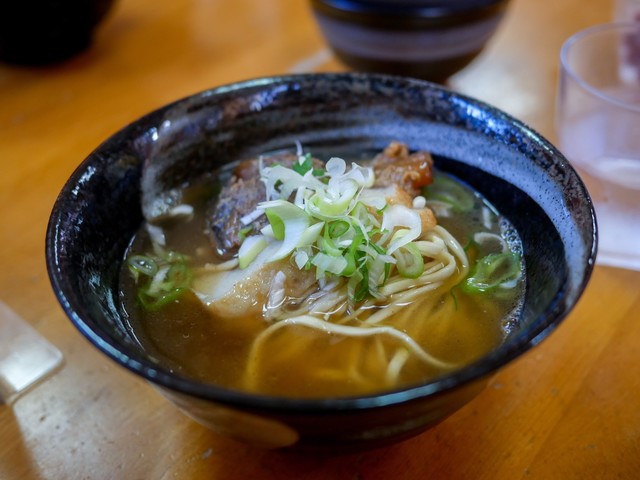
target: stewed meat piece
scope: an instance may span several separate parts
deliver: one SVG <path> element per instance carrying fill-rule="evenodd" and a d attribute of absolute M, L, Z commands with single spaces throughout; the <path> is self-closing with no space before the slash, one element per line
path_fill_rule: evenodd
<path fill-rule="evenodd" d="M 423 187 L 432 183 L 433 179 L 433 160 L 429 152 L 419 151 L 410 154 L 407 145 L 397 141 L 393 141 L 379 154 L 372 160 L 376 179 L 375 187 L 397 186 L 408 193 L 412 198 L 420 194 Z"/>
<path fill-rule="evenodd" d="M 256 233 L 268 223 L 266 217 L 262 216 L 253 221 L 250 225 L 246 225 L 240 221 L 245 216 L 254 212 L 258 203 L 266 200 L 266 191 L 264 183 L 260 180 L 259 167 L 259 160 L 255 158 L 240 162 L 234 171 L 231 179 L 222 189 L 211 209 L 209 225 L 218 253 L 225 257 L 235 254 L 245 236 Z M 288 167 L 292 166 L 297 160 L 298 156 L 294 154 L 282 154 L 262 158 L 263 166 L 269 166 L 277 164 Z M 319 160 L 313 159 L 314 168 L 321 168 L 324 164 Z"/>

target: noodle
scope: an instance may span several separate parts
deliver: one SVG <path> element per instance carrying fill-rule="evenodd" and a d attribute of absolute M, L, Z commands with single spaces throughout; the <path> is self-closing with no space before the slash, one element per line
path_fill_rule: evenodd
<path fill-rule="evenodd" d="M 469 262 L 464 251 L 458 242 L 443 228 L 438 226 L 424 235 L 425 239 L 419 242 L 421 252 L 426 251 L 433 260 L 418 279 L 406 279 L 396 274 L 379 290 L 386 297 L 384 306 L 376 306 L 376 300 L 367 300 L 352 313 L 342 318 L 339 323 L 331 321 L 331 317 L 345 308 L 345 282 L 333 284 L 330 290 L 322 290 L 307 308 L 301 308 L 272 324 L 259 334 L 252 345 L 246 368 L 246 385 L 249 389 L 258 377 L 257 370 L 261 362 L 261 354 L 265 344 L 276 332 L 286 328 L 300 326 L 324 332 L 329 335 L 335 335 L 347 337 L 385 336 L 401 342 L 402 346 L 389 360 L 381 343 L 376 343 L 376 353 L 378 360 L 384 364 L 385 378 L 390 385 L 397 379 L 409 358 L 414 357 L 425 364 L 444 370 L 454 369 L 456 365 L 440 360 L 423 349 L 410 335 L 393 325 L 396 315 L 402 312 L 402 318 L 409 318 L 412 308 L 406 309 L 426 293 L 436 291 L 446 284 L 455 284 L 467 274 Z M 429 311 L 437 308 L 437 303 L 432 301 L 427 309 L 423 303 L 420 304 L 422 317 L 429 317 Z M 362 377 L 361 373 L 351 370 L 350 379 L 355 380 Z M 299 349 L 305 349 L 301 342 L 296 342 Z"/>
<path fill-rule="evenodd" d="M 392 384 L 396 383 L 402 369 L 402 368 L 408 359 L 410 355 L 409 351 L 405 349 L 399 349 L 395 354 L 389 363 L 386 372 L 386 378 L 387 384 Z"/>
<path fill-rule="evenodd" d="M 302 326 L 332 334 L 356 337 L 360 337 L 376 335 L 387 335 L 399 341 L 423 363 L 442 369 L 450 369 L 456 366 L 438 359 L 426 352 L 408 335 L 390 326 L 356 327 L 330 323 L 309 315 L 298 316 L 274 323 L 260 334 L 253 343 L 246 370 L 247 386 L 251 385 L 253 379 L 259 378 L 256 372 L 260 362 L 260 355 L 262 347 L 268 338 L 279 329 L 291 326 Z"/>

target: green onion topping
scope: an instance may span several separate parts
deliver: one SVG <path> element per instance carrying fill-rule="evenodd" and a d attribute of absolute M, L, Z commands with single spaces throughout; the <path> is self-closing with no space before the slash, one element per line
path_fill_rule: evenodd
<path fill-rule="evenodd" d="M 187 264 L 187 260 L 185 256 L 174 251 L 164 252 L 158 249 L 159 253 L 152 255 L 134 255 L 127 259 L 127 264 L 134 280 L 139 285 L 138 292 L 138 299 L 143 308 L 150 310 L 155 310 L 177 300 L 191 287 L 192 273 Z"/>
<path fill-rule="evenodd" d="M 242 268 L 247 267 L 268 244 L 276 243 L 277 250 L 270 260 L 276 260 L 291 256 L 300 269 L 315 268 L 316 277 L 338 276 L 348 278 L 347 287 L 351 298 L 356 301 L 369 297 L 380 297 L 379 289 L 396 267 L 399 274 L 408 278 L 418 278 L 424 271 L 424 260 L 414 242 L 422 233 L 420 215 L 415 209 L 399 205 L 387 205 L 385 200 L 373 195 L 361 196 L 362 191 L 374 185 L 374 169 L 362 167 L 354 163 L 348 170 L 345 161 L 339 158 L 330 158 L 324 170 L 313 169 L 312 157 L 307 154 L 300 156 L 291 168 L 276 165 L 260 167 L 261 177 L 266 185 L 268 200 L 259 204 L 257 209 L 266 215 L 269 225 L 261 230 L 261 235 L 246 238 L 239 251 L 239 263 Z"/>
<path fill-rule="evenodd" d="M 490 291 L 500 287 L 509 287 L 520 278 L 521 272 L 520 261 L 520 257 L 510 251 L 506 251 L 501 253 L 492 253 L 483 257 L 476 262 L 469 275 L 461 285 L 462 289 L 470 293 L 477 293 Z"/>

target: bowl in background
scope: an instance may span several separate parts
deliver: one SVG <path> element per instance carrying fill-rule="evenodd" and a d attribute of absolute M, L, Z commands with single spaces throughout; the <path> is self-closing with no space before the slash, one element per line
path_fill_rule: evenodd
<path fill-rule="evenodd" d="M 411 76 L 441 83 L 467 65 L 480 53 L 499 25 L 510 0 L 311 0 L 312 11 L 327 42 L 338 58 L 355 70 Z"/>
<path fill-rule="evenodd" d="M 91 43 L 94 31 L 113 6 L 114 0 L 5 0 L 0 5 L 0 61 L 23 65 L 46 65 L 66 60 L 87 48 Z"/>
<path fill-rule="evenodd" d="M 595 256 L 596 231 L 593 207 L 582 182 L 560 152 L 527 126 L 490 106 L 425 81 L 381 75 L 359 74 L 321 74 L 263 78 L 219 87 L 169 104 L 130 124 L 104 142 L 82 162 L 61 191 L 51 214 L 46 241 L 48 269 L 54 292 L 67 315 L 83 335 L 106 355 L 153 385 L 195 420 L 231 437 L 265 447 L 329 448 L 341 451 L 374 447 L 412 436 L 441 421 L 471 400 L 495 372 L 543 340 L 573 308 L 590 278 Z M 523 311 L 502 345 L 471 365 L 436 380 L 385 393 L 358 398 L 292 399 L 249 394 L 193 381 L 158 365 L 133 337 L 119 299 L 118 282 L 119 269 L 128 244 L 141 223 L 141 174 L 160 182 L 170 189 L 230 162 L 301 143 L 310 151 L 379 151 L 393 139 L 405 141 L 411 148 L 432 151 L 437 167 L 460 177 L 485 196 L 510 220 L 522 238 L 527 281 Z"/>

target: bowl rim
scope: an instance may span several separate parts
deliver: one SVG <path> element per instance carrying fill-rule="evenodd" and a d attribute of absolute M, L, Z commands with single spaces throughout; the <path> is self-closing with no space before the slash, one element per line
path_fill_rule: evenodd
<path fill-rule="evenodd" d="M 397 17 L 410 16 L 437 17 L 481 9 L 510 1 L 508 0 L 459 0 L 455 1 L 447 0 L 390 0 L 311 0 L 314 5 L 319 5 L 339 11 L 357 14 L 388 14 Z"/>
<path fill-rule="evenodd" d="M 419 31 L 432 28 L 437 31 L 452 28 L 460 28 L 466 25 L 487 20 L 506 10 L 509 0 L 458 0 L 453 2 L 449 0 L 435 0 L 420 2 L 404 0 L 394 1 L 380 1 L 376 2 L 357 0 L 311 0 L 311 7 L 316 16 L 329 18 L 366 29 L 377 29 L 393 31 Z"/>
<path fill-rule="evenodd" d="M 554 302 L 537 318 L 544 318 L 528 337 L 503 345 L 471 364 L 450 374 L 421 383 L 389 391 L 354 397 L 322 398 L 293 398 L 253 394 L 199 382 L 171 372 L 146 359 L 134 358 L 119 348 L 118 341 L 103 329 L 95 329 L 81 314 L 82 306 L 74 304 L 65 279 L 58 265 L 59 248 L 57 224 L 63 213 L 62 202 L 71 194 L 88 167 L 100 157 L 101 150 L 126 140 L 129 135 L 145 131 L 141 126 L 153 124 L 153 120 L 166 111 L 182 103 L 209 99 L 213 96 L 239 92 L 256 87 L 290 83 L 312 78 L 333 81 L 346 78 L 357 79 L 389 80 L 446 94 L 453 99 L 470 104 L 509 124 L 552 154 L 554 159 L 564 160 L 562 153 L 547 140 L 521 121 L 482 101 L 424 80 L 381 74 L 349 73 L 327 73 L 295 74 L 260 77 L 221 85 L 181 98 L 158 108 L 129 123 L 105 140 L 81 162 L 65 183 L 53 206 L 47 227 L 45 249 L 48 274 L 55 295 L 66 315 L 80 332 L 95 346 L 114 361 L 153 384 L 180 394 L 239 408 L 285 414 L 301 414 L 315 412 L 340 412 L 366 410 L 405 403 L 425 397 L 443 393 L 487 377 L 538 344 L 552 332 L 570 312 L 584 292 L 594 268 L 597 249 L 597 227 L 594 207 L 586 188 L 570 164 L 562 165 L 574 174 L 589 213 L 592 228 L 591 243 L 587 248 L 582 277 L 574 289 L 570 303 Z"/>

